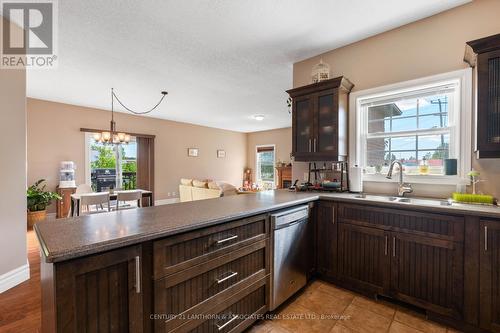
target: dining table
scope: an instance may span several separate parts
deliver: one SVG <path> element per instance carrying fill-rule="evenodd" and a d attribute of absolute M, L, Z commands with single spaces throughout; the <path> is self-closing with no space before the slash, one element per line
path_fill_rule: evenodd
<path fill-rule="evenodd" d="M 71 217 L 78 216 L 80 215 L 80 200 L 82 196 L 100 195 L 103 192 L 93 192 L 89 193 L 77 193 L 71 194 Z M 149 202 L 149 206 L 154 206 L 153 195 L 153 191 L 138 189 L 133 190 L 116 190 L 109 193 L 110 196 L 110 200 L 117 200 L 118 193 L 125 193 L 130 192 L 141 191 L 142 195 L 142 198 L 148 198 Z"/>

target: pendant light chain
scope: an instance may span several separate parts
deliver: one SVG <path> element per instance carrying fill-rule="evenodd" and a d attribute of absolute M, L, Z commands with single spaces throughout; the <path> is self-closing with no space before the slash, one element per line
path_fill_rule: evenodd
<path fill-rule="evenodd" d="M 153 111 L 161 104 L 167 94 L 166 90 L 161 92 L 162 96 L 158 103 L 151 108 L 151 109 L 147 111 L 141 112 L 134 111 L 127 107 L 122 103 L 118 97 L 114 92 L 114 88 L 111 88 L 111 112 L 110 131 L 104 131 L 101 133 L 94 133 L 94 140 L 101 143 L 108 144 L 129 144 L 131 136 L 123 132 L 116 132 L 116 124 L 114 120 L 114 102 L 115 98 L 122 107 L 126 110 L 132 113 L 137 115 L 141 115 L 149 113 Z"/>
<path fill-rule="evenodd" d="M 131 109 L 124 105 L 124 104 L 118 97 L 114 92 L 112 87 L 112 95 L 123 108 L 128 111 L 132 113 L 137 115 L 141 115 L 149 113 L 155 110 L 162 102 L 168 93 L 169 92 L 163 91 L 162 92 L 162 96 L 160 100 L 149 110 L 145 111 L 135 111 Z"/>

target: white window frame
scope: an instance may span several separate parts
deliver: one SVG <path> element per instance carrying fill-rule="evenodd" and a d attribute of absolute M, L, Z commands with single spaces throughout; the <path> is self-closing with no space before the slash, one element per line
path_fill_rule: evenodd
<path fill-rule="evenodd" d="M 350 94 L 349 131 L 349 165 L 358 165 L 365 168 L 366 148 L 366 128 L 362 105 L 364 101 L 419 90 L 446 84 L 458 84 L 456 97 L 454 103 L 459 105 L 458 117 L 453 120 L 456 125 L 451 129 L 450 138 L 454 137 L 453 143 L 458 143 L 459 147 L 452 148 L 458 155 L 458 172 L 457 176 L 435 175 L 405 175 L 405 181 L 418 184 L 461 185 L 467 185 L 471 183 L 467 174 L 471 169 L 472 142 L 471 138 L 472 124 L 472 69 L 469 68 L 417 79 L 360 91 L 356 91 Z M 398 182 L 397 176 L 389 180 L 383 175 L 363 174 L 363 181 L 374 182 Z"/>
<path fill-rule="evenodd" d="M 260 173 L 260 171 L 258 167 L 258 148 L 263 147 L 273 147 L 274 154 L 273 163 L 273 177 L 272 188 L 276 188 L 276 169 L 275 171 L 274 167 L 276 164 L 276 145 L 274 144 L 263 144 L 261 145 L 256 145 L 255 148 L 255 182 L 257 183 L 261 180 L 259 179 Z"/>

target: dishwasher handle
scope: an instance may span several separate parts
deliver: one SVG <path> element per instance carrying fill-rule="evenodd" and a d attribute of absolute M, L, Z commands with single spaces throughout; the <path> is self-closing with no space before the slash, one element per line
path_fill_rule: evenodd
<path fill-rule="evenodd" d="M 303 218 L 303 219 L 292 221 L 288 223 L 284 224 L 276 225 L 274 228 L 274 230 L 278 230 L 286 228 L 300 223 L 307 222 L 307 218 Z"/>
<path fill-rule="evenodd" d="M 276 214 L 272 214 L 271 217 L 272 229 L 280 229 L 286 227 L 303 220 L 307 220 L 309 213 L 309 206 L 301 206 L 296 208 L 281 212 Z"/>

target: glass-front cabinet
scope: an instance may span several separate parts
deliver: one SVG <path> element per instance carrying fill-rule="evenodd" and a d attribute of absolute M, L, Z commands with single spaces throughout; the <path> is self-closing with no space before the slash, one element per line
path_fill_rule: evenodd
<path fill-rule="evenodd" d="M 468 62 L 471 66 L 476 67 L 477 79 L 476 78 L 477 90 L 477 136 L 476 153 L 478 158 L 500 158 L 500 34 L 491 36 L 468 42 L 468 46 L 464 60 Z"/>
<path fill-rule="evenodd" d="M 292 117 L 292 134 L 293 138 L 292 153 L 296 161 L 344 161 L 347 157 L 347 129 L 348 95 L 354 85 L 344 77 L 336 78 L 287 91 L 293 100 Z"/>
<path fill-rule="evenodd" d="M 314 123 L 313 122 L 312 106 L 313 102 L 310 97 L 301 97 L 294 101 L 294 116 L 296 127 L 296 132 L 294 132 L 295 150 L 296 154 L 303 156 L 307 156 L 312 150 L 312 143 Z"/>

